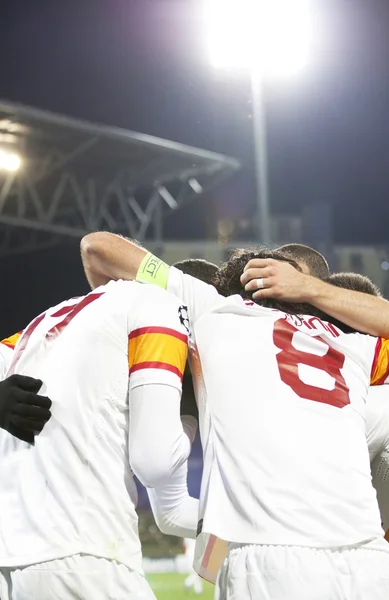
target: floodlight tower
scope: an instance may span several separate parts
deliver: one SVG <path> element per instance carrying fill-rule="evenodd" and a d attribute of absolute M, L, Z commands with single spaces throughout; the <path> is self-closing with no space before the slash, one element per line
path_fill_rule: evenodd
<path fill-rule="evenodd" d="M 311 40 L 310 6 L 313 0 L 204 0 L 205 5 L 209 52 L 211 62 L 216 68 L 245 69 L 250 73 L 252 83 L 254 140 L 256 168 L 259 242 L 267 245 L 271 243 L 270 200 L 269 188 L 266 122 L 266 114 L 263 90 L 263 80 L 268 77 L 292 75 L 304 67 L 308 59 Z"/>

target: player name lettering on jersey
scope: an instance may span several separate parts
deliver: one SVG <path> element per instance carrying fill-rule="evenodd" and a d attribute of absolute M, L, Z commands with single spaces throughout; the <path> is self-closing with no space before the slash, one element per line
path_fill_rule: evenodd
<path fill-rule="evenodd" d="M 297 328 L 304 331 L 304 328 L 308 330 L 316 330 L 320 333 L 329 333 L 336 338 L 340 336 L 342 332 L 331 323 L 322 321 L 319 317 L 311 317 L 288 314 L 273 308 L 272 311 L 279 314 L 288 322 Z M 243 299 L 244 304 L 249 307 L 257 307 L 258 305 L 254 302 L 247 299 Z"/>
<path fill-rule="evenodd" d="M 329 333 L 335 338 L 339 337 L 341 333 L 335 326 L 328 322 L 323 322 L 320 318 L 316 317 L 306 317 L 294 315 L 285 314 L 285 320 L 290 323 L 295 327 L 302 331 L 311 330 L 309 331 L 315 330 L 319 333 Z"/>

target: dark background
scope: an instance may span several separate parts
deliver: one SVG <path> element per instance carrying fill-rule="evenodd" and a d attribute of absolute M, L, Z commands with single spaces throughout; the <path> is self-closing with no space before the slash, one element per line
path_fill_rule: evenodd
<path fill-rule="evenodd" d="M 88 120 L 120 126 L 235 156 L 243 161 L 242 172 L 227 184 L 196 202 L 167 221 L 165 235 L 170 238 L 215 238 L 217 233 L 207 224 L 225 216 L 249 221 L 255 210 L 250 84 L 247 76 L 217 72 L 208 65 L 200 2 L 189 0 L 85 0 L 62 2 L 54 0 L 3 0 L 0 15 L 1 97 Z M 389 0 L 316 0 L 315 5 L 315 42 L 310 63 L 305 71 L 290 80 L 266 84 L 268 112 L 270 177 L 273 212 L 294 214 L 310 204 L 328 202 L 333 208 L 334 242 L 363 244 L 388 242 L 389 194 Z M 77 245 L 68 243 L 54 250 L 0 259 L 1 286 L 0 336 L 5 335 L 23 327 L 36 313 L 64 298 L 87 291 L 80 266 Z"/>

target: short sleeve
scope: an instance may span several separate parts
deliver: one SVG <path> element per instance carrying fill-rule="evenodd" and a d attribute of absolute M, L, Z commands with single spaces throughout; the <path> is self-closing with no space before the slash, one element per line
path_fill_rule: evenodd
<path fill-rule="evenodd" d="M 389 339 L 379 338 L 377 341 L 376 345 L 374 358 L 371 373 L 371 385 L 380 385 L 389 383 Z"/>
<path fill-rule="evenodd" d="M 206 312 L 212 309 L 219 301 L 222 297 L 218 293 L 214 287 L 199 280 L 183 273 L 178 269 L 170 266 L 168 282 L 168 291 L 182 299 L 184 303 L 187 307 L 189 312 L 191 323 L 193 324 Z"/>
<path fill-rule="evenodd" d="M 142 385 L 153 384 L 151 383 L 170 385 L 182 390 L 182 380 L 188 353 L 188 331 L 186 322 L 187 316 L 183 306 L 174 296 L 153 286 L 141 286 L 145 292 L 143 304 L 133 322 L 133 326 L 129 334 L 128 353 L 130 380 L 130 389 Z"/>

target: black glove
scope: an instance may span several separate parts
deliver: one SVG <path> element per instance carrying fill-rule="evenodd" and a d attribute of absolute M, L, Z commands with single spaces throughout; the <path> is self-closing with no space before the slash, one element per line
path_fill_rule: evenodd
<path fill-rule="evenodd" d="M 42 385 L 42 381 L 30 377 L 19 375 L 13 375 L 0 383 L 0 427 L 6 430 L 11 434 L 23 441 L 33 444 L 35 434 L 39 434 L 42 430 L 47 421 L 51 418 L 51 399 L 37 394 Z"/>

